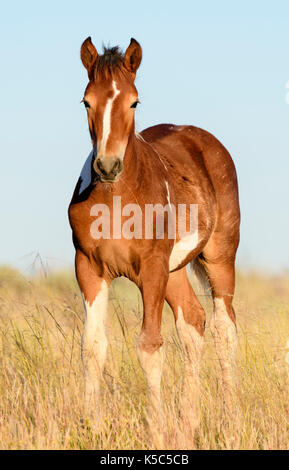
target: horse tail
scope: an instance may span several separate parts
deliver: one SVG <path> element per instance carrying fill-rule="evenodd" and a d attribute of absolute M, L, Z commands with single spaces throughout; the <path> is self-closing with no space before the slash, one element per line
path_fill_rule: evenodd
<path fill-rule="evenodd" d="M 207 274 L 203 263 L 202 262 L 202 257 L 198 256 L 190 262 L 188 263 L 187 268 L 187 273 L 189 277 L 189 279 L 194 283 L 192 284 L 197 284 L 197 290 L 209 295 L 211 294 L 211 288 Z"/>

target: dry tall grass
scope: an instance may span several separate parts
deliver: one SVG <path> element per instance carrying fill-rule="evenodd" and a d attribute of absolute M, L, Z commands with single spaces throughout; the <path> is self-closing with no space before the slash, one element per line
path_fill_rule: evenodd
<path fill-rule="evenodd" d="M 109 353 L 104 375 L 102 403 L 104 418 L 99 434 L 83 424 L 81 417 L 83 388 L 80 345 L 83 317 L 82 302 L 72 274 L 56 275 L 29 280 L 10 268 L 1 268 L 0 273 L 0 345 L 1 349 L 0 396 L 0 449 L 145 449 L 154 447 L 145 421 L 146 390 L 144 378 L 137 361 L 135 345 L 141 322 L 141 300 L 136 288 L 124 279 L 117 280 L 112 288 L 107 331 L 109 342 Z M 220 392 L 220 375 L 209 331 L 206 335 L 206 350 L 204 354 L 201 377 L 201 424 L 197 434 L 196 447 L 200 449 L 289 449 L 289 365 L 286 361 L 286 344 L 289 339 L 289 278 L 267 278 L 251 274 L 238 276 L 237 291 L 234 305 L 238 316 L 239 347 L 237 360 L 238 378 L 234 418 L 229 424 L 223 413 Z M 182 363 L 181 350 L 175 331 L 172 313 L 165 307 L 163 319 L 163 333 L 166 343 L 166 356 L 163 377 L 163 395 L 166 406 L 170 448 L 184 448 L 190 442 L 185 430 L 179 428 L 177 406 L 182 376 Z M 207 297 L 199 296 L 206 306 L 209 320 L 211 307 Z"/>

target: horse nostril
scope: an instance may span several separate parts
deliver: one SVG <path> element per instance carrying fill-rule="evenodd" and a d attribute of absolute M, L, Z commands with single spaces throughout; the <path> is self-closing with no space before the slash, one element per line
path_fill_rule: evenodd
<path fill-rule="evenodd" d="M 103 159 L 103 161 L 100 157 L 95 160 L 94 164 L 94 168 L 96 172 L 97 173 L 105 180 L 114 180 L 118 174 L 119 174 L 122 169 L 122 162 L 118 157 L 117 159 L 107 158 Z"/>
<path fill-rule="evenodd" d="M 112 171 L 113 174 L 116 175 L 118 174 L 121 168 L 121 160 L 119 159 L 118 158 L 114 165 Z"/>
<path fill-rule="evenodd" d="M 103 165 L 100 159 L 98 158 L 96 161 L 97 168 L 99 169 L 100 173 L 104 174 L 102 175 L 107 175 L 107 173 L 103 166 Z"/>

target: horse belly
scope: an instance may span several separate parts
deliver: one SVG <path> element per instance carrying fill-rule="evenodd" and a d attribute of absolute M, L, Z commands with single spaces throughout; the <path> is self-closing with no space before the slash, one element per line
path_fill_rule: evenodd
<path fill-rule="evenodd" d="M 190 233 L 189 233 L 175 243 L 170 254 L 169 263 L 169 272 L 182 268 L 187 264 L 201 252 L 207 243 L 213 231 L 215 225 L 216 217 L 214 198 L 211 205 L 206 204 L 198 214 L 197 227 Z M 202 203 L 201 207 L 203 207 Z"/>
<path fill-rule="evenodd" d="M 207 237 L 200 241 L 197 234 L 193 233 L 184 239 L 178 241 L 174 246 L 171 252 L 169 260 L 169 270 L 170 272 L 174 271 L 183 267 L 187 264 L 201 252 L 207 241 Z"/>

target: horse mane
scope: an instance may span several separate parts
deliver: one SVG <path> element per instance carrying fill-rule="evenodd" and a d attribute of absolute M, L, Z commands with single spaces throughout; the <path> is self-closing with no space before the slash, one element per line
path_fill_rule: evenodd
<path fill-rule="evenodd" d="M 124 56 L 119 46 L 109 47 L 103 46 L 103 54 L 98 56 L 95 67 L 94 76 L 96 79 L 96 76 L 104 78 L 108 78 L 114 74 L 123 71 L 124 60 Z"/>

